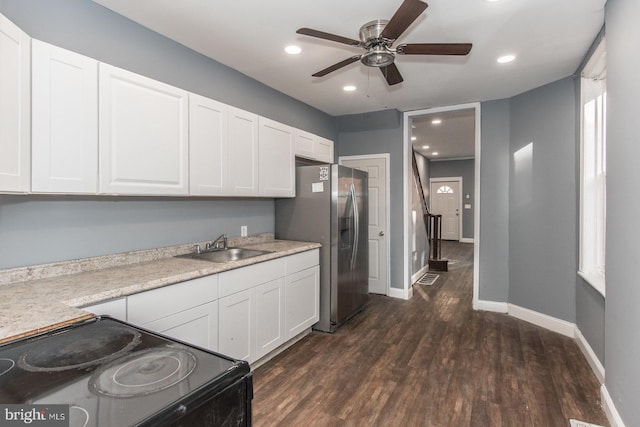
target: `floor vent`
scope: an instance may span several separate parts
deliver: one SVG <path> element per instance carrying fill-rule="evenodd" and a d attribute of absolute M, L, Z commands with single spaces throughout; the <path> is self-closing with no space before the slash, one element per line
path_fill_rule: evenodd
<path fill-rule="evenodd" d="M 428 286 L 433 285 L 438 278 L 440 276 L 437 274 L 431 273 L 427 273 L 421 277 L 416 283 L 422 285 L 426 285 Z"/>
<path fill-rule="evenodd" d="M 573 419 L 570 419 L 570 426 L 573 427 L 604 427 L 599 425 L 593 424 L 586 422 Z"/>

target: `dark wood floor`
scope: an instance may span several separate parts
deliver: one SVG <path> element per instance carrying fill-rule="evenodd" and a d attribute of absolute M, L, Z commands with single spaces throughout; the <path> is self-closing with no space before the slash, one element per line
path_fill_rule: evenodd
<path fill-rule="evenodd" d="M 568 426 L 570 418 L 608 426 L 600 404 L 599 383 L 573 340 L 505 315 L 471 310 L 473 265 L 472 244 L 443 243 L 443 256 L 457 261 L 430 286 L 414 285 L 414 297 L 408 301 L 372 295 L 366 309 L 333 334 L 314 332 L 254 372 L 253 419 L 256 426 Z"/>

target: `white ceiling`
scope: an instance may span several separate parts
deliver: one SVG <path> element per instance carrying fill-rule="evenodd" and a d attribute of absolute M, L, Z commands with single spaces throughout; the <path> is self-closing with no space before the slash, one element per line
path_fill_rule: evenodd
<path fill-rule="evenodd" d="M 466 109 L 427 114 L 412 119 L 412 135 L 416 140 L 412 142 L 414 150 L 431 160 L 471 159 L 475 157 L 475 109 Z M 436 119 L 440 123 L 433 123 Z"/>
<path fill-rule="evenodd" d="M 292 97 L 334 116 L 367 112 L 393 108 L 403 111 L 508 97 L 573 74 L 603 24 L 605 0 L 503 0 L 496 2 L 481 0 L 430 0 L 428 8 L 395 43 L 425 43 L 472 42 L 472 52 L 466 57 L 422 56 L 397 56 L 396 63 L 405 81 L 389 88 L 378 70 L 366 67 L 358 62 L 321 78 L 310 77 L 313 73 L 361 52 L 358 48 L 296 34 L 298 28 L 307 27 L 356 39 L 361 25 L 375 19 L 390 19 L 403 0 L 232 0 L 146 0 L 93 0 L 112 10 Z M 507 53 L 518 55 L 516 61 L 505 65 L 496 64 L 496 58 Z M 283 52 L 284 46 L 297 43 L 303 52 L 293 57 Z M 355 92 L 345 93 L 341 88 L 349 83 L 358 87 Z"/>

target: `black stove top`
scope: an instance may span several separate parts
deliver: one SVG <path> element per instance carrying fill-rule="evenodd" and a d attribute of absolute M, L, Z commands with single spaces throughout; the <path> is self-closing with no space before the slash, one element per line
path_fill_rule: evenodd
<path fill-rule="evenodd" d="M 0 403 L 41 404 L 70 404 L 70 425 L 91 426 L 120 426 L 135 425 L 160 413 L 167 413 L 168 409 L 185 399 L 195 399 L 198 394 L 216 392 L 249 372 L 248 365 L 214 353 L 166 338 L 110 318 L 98 318 L 27 339 L 0 346 Z"/>

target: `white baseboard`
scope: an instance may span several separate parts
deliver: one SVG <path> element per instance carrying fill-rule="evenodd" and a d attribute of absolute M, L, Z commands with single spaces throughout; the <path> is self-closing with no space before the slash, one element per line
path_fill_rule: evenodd
<path fill-rule="evenodd" d="M 611 426 L 612 427 L 625 427 L 625 425 L 621 418 L 605 385 L 603 384 L 601 387 L 601 398 L 603 409 Z"/>
<path fill-rule="evenodd" d="M 501 313 L 508 313 L 508 303 L 504 302 L 491 301 L 485 300 L 478 300 L 474 302 L 473 310 L 477 310 L 486 311 Z"/>
<path fill-rule="evenodd" d="M 578 346 L 582 352 L 597 378 L 600 384 L 604 384 L 605 375 L 605 371 L 604 367 L 589 344 L 588 342 L 582 334 L 580 330 L 576 326 L 575 333 L 575 338 Z"/>
<path fill-rule="evenodd" d="M 407 300 L 411 299 L 413 295 L 413 289 L 411 286 L 408 290 L 406 289 L 402 289 L 398 288 L 390 287 L 388 296 L 390 297 Z"/>
<path fill-rule="evenodd" d="M 508 304 L 508 314 L 514 317 L 536 325 L 572 338 L 575 338 L 576 325 L 572 323 L 544 314 L 528 309 L 512 304 Z"/>
<path fill-rule="evenodd" d="M 426 273 L 428 272 L 429 268 L 429 266 L 427 265 L 425 266 L 424 266 L 417 272 L 411 276 L 411 281 L 412 285 L 414 283 L 419 279 Z"/>
<path fill-rule="evenodd" d="M 459 242 L 462 243 L 474 243 L 474 238 L 460 238 Z"/>

